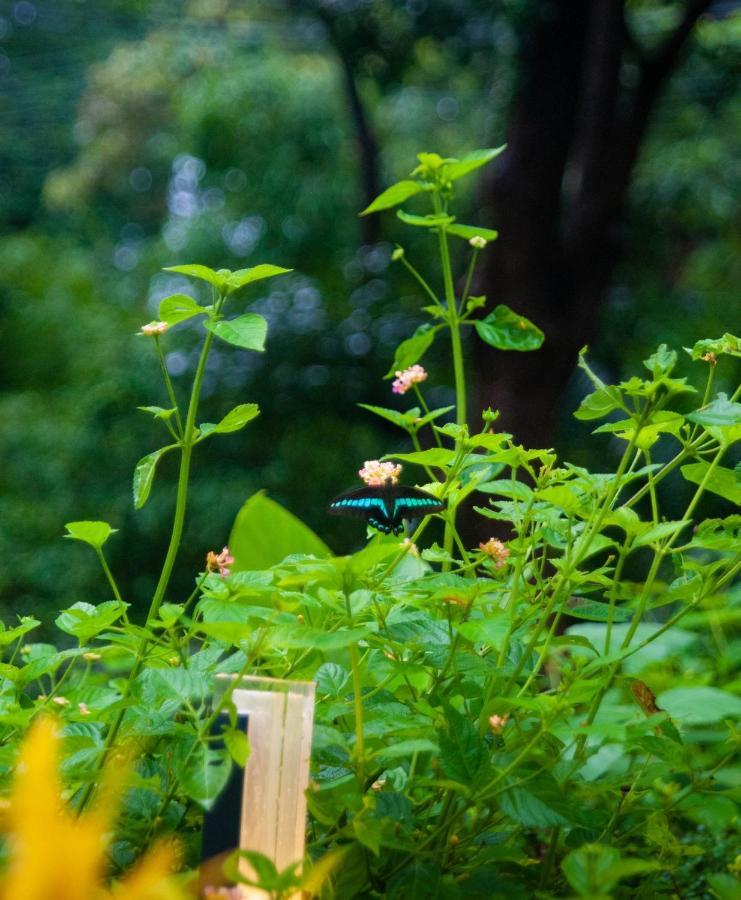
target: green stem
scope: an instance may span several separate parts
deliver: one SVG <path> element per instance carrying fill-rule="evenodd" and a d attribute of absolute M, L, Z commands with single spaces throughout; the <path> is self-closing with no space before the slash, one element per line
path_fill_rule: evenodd
<path fill-rule="evenodd" d="M 178 432 L 175 437 L 183 437 L 183 428 L 181 416 L 174 389 L 166 363 L 161 345 L 159 341 L 159 336 L 155 334 L 155 344 L 166 389 L 171 404 L 171 408 L 175 409 L 175 416 Z"/>
<path fill-rule="evenodd" d="M 115 599 L 118 603 L 123 605 L 123 600 L 114 577 L 107 563 L 101 547 L 97 546 L 96 545 L 95 550 L 110 586 Z M 128 619 L 125 609 L 124 612 L 124 620 L 128 621 Z"/>
<path fill-rule="evenodd" d="M 356 741 L 355 751 L 356 769 L 358 780 L 362 786 L 365 780 L 365 755 L 363 725 L 363 707 L 362 684 L 358 658 L 357 645 L 353 644 L 350 649 L 352 678 Z"/>

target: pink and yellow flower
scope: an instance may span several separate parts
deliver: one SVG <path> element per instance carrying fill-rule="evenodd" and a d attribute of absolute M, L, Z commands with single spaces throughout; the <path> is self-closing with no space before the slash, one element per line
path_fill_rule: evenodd
<path fill-rule="evenodd" d="M 404 370 L 400 370 L 395 372 L 396 377 L 392 384 L 392 391 L 397 394 L 404 394 L 416 384 L 424 382 L 427 378 L 428 374 L 424 368 L 418 363 Z"/>
<path fill-rule="evenodd" d="M 234 563 L 234 559 L 230 552 L 228 547 L 224 546 L 221 552 L 217 554 L 213 551 L 209 551 L 206 558 L 206 567 L 208 571 L 217 572 L 223 577 L 227 577 L 230 573 L 230 566 Z"/>
<path fill-rule="evenodd" d="M 389 481 L 393 484 L 397 483 L 402 469 L 402 465 L 376 460 L 369 460 L 364 462 L 364 466 L 359 471 L 359 476 L 368 486 L 377 487 L 384 485 Z"/>
<path fill-rule="evenodd" d="M 479 549 L 485 554 L 491 558 L 496 569 L 500 569 L 505 566 L 508 558 L 510 554 L 510 550 L 498 539 L 492 537 L 487 541 L 479 544 Z"/>

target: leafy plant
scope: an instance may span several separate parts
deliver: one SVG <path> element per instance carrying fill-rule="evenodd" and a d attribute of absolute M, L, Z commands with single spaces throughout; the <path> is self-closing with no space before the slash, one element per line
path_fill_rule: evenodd
<path fill-rule="evenodd" d="M 432 212 L 398 214 L 410 227 L 426 229 L 439 250 L 441 291 L 397 248 L 395 255 L 424 293 L 429 320 L 398 347 L 388 374 L 395 395 L 415 397 L 411 409 L 362 405 L 407 433 L 411 450 L 387 456 L 413 470 L 417 485 L 445 500 L 445 510 L 422 520 L 404 541 L 374 533 L 359 552 L 341 558 L 296 518 L 261 493 L 246 501 L 223 552 L 210 554 L 189 598 L 167 597 L 181 538 L 193 452 L 205 439 L 241 429 L 259 414 L 255 403 L 240 404 L 217 423 L 197 423 L 203 373 L 214 338 L 262 352 L 267 328 L 251 311 L 227 320 L 223 311 L 237 289 L 285 271 L 269 265 L 233 273 L 189 265 L 176 270 L 212 285 L 213 303 L 204 307 L 182 294 L 162 301 L 159 321 L 143 327 L 161 361 L 168 407 L 143 407 L 168 433 L 168 444 L 142 457 L 134 473 L 134 505 L 147 503 L 162 455 L 179 454 L 180 469 L 171 540 L 148 615 L 142 624 L 131 622 L 103 550 L 116 535 L 106 522 L 71 522 L 67 536 L 90 545 L 100 561 L 114 599 L 96 605 L 80 602 L 61 612 L 56 625 L 78 643 L 63 649 L 27 641 L 38 621 L 29 617 L 0 633 L 5 648 L 0 715 L 6 771 L 19 736 L 40 710 L 56 706 L 65 722 L 63 773 L 78 809 L 85 809 L 97 791 L 103 769 L 121 740 L 136 741 L 135 779 L 127 792 L 112 857 L 119 869 L 129 865 L 154 836 L 176 831 L 195 861 L 201 810 L 212 805 L 234 764 L 243 765 L 250 749 L 236 727 L 228 691 L 212 699 L 217 671 L 316 680 L 317 696 L 307 864 L 278 872 L 270 860 L 249 856 L 260 886 L 276 898 L 300 888 L 322 898 L 375 897 L 692 896 L 733 891 L 737 871 L 710 851 L 732 846 L 740 701 L 731 688 L 737 649 L 729 630 L 739 617 L 740 516 L 701 519 L 701 502 L 710 493 L 722 504 L 738 502 L 738 470 L 731 458 L 741 434 L 740 391 L 714 394 L 715 370 L 741 355 L 733 335 L 697 342 L 683 362 L 707 372 L 702 394 L 679 369 L 680 355 L 663 344 L 644 362 L 645 372 L 613 385 L 601 380 L 582 352 L 578 363 L 593 387 L 574 415 L 622 450 L 616 470 L 596 473 L 560 460 L 551 449 L 525 448 L 496 428 L 497 413 L 486 411 L 480 427 L 468 417 L 463 332 L 467 329 L 504 352 L 537 350 L 543 333 L 515 311 L 469 295 L 477 259 L 496 232 L 458 223 L 451 212 L 455 181 L 496 157 L 487 149 L 453 160 L 426 153 L 409 177 L 383 192 L 366 214 L 426 199 Z M 205 335 L 187 406 L 180 409 L 161 345 L 170 327 L 196 318 L 205 322 Z M 424 353 L 444 334 L 450 342 L 456 405 L 432 410 L 425 398 Z M 492 526 L 492 537 L 471 548 L 458 527 L 458 511 L 470 503 Z M 680 479 L 692 486 L 685 508 L 671 519 L 662 512 L 667 490 Z M 450 237 L 468 254 L 457 293 Z M 436 517 L 445 526 L 442 544 L 423 544 Z M 217 746 L 213 733 L 223 711 L 232 715 Z M 696 860 L 707 861 L 707 876 L 697 874 Z"/>

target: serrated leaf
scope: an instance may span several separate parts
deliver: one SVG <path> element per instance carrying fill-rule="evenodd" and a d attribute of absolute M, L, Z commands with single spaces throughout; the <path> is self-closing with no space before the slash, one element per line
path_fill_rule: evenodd
<path fill-rule="evenodd" d="M 694 423 L 706 426 L 724 427 L 741 425 L 741 404 L 730 400 L 726 394 L 721 392 L 713 402 L 692 413 L 687 414 L 686 418 Z"/>
<path fill-rule="evenodd" d="M 158 461 L 164 454 L 177 445 L 169 445 L 153 452 L 140 459 L 135 468 L 133 479 L 133 489 L 134 505 L 136 509 L 142 508 L 150 494 Z"/>
<path fill-rule="evenodd" d="M 723 721 L 725 719 L 738 719 L 741 715 L 741 698 L 719 688 L 708 686 L 691 686 L 672 688 L 663 692 L 657 697 L 659 707 L 669 713 L 673 720 L 689 725 L 700 724 L 710 724 Z"/>
<path fill-rule="evenodd" d="M 741 339 L 730 333 L 725 333 L 720 339 L 706 339 L 698 341 L 691 349 L 685 348 L 693 360 L 697 360 L 710 353 L 716 356 L 723 355 L 729 355 L 737 357 L 741 357 Z"/>
<path fill-rule="evenodd" d="M 205 314 L 207 310 L 196 302 L 193 298 L 188 295 L 182 294 L 174 294 L 163 299 L 160 303 L 158 309 L 158 319 L 172 325 L 184 321 L 200 314 Z"/>
<path fill-rule="evenodd" d="M 436 334 L 441 326 L 434 326 L 426 323 L 419 326 L 411 337 L 403 341 L 397 346 L 393 362 L 389 370 L 384 377 L 388 379 L 393 377 L 397 371 L 403 370 L 419 362 L 425 353 L 433 343 Z"/>
<path fill-rule="evenodd" d="M 662 541 L 674 535 L 681 529 L 685 527 L 690 523 L 686 521 L 669 521 L 651 525 L 645 530 L 640 532 L 633 542 L 633 548 L 651 545 Z"/>
<path fill-rule="evenodd" d="M 187 264 L 173 267 L 165 267 L 164 271 L 174 272 L 204 281 L 214 286 L 220 291 L 226 286 L 226 279 L 225 275 L 206 266 L 198 264 Z"/>
<path fill-rule="evenodd" d="M 6 629 L 4 623 L 0 622 L 0 647 L 5 646 L 19 639 L 29 632 L 38 627 L 42 622 L 30 616 L 20 616 L 18 625 L 12 628 Z"/>
<path fill-rule="evenodd" d="M 219 794 L 225 786 L 231 770 L 231 759 L 227 750 L 211 749 L 199 744 L 194 752 L 176 768 L 180 783 L 186 795 L 206 809 L 210 809 Z"/>
<path fill-rule="evenodd" d="M 77 638 L 82 645 L 103 631 L 122 616 L 126 609 L 126 605 L 117 601 L 108 601 L 95 606 L 85 602 L 78 602 L 62 612 L 55 620 L 56 626 L 61 630 Z"/>
<path fill-rule="evenodd" d="M 455 223 L 446 227 L 446 232 L 459 237 L 465 240 L 469 240 L 473 237 L 482 237 L 488 242 L 492 242 L 498 238 L 498 231 L 480 226 L 473 226 Z"/>
<path fill-rule="evenodd" d="M 444 467 L 452 464 L 457 457 L 456 451 L 440 448 L 430 448 L 426 450 L 399 454 L 389 454 L 383 457 L 384 460 L 389 459 L 395 459 L 410 463 L 426 466 Z"/>
<path fill-rule="evenodd" d="M 610 604 L 579 596 L 573 596 L 567 600 L 563 610 L 564 613 L 575 618 L 598 622 L 606 622 L 611 620 L 615 622 L 624 622 L 630 620 L 631 614 L 629 610 L 614 605 L 611 610 Z"/>
<path fill-rule="evenodd" d="M 229 320 L 207 321 L 204 326 L 222 340 L 228 343 L 242 348 L 259 352 L 264 351 L 264 346 L 267 333 L 267 322 L 263 316 L 255 313 L 247 313 L 234 319 Z"/>
<path fill-rule="evenodd" d="M 231 433 L 239 430 L 259 415 L 260 410 L 258 405 L 254 403 L 241 404 L 234 408 L 218 423 L 204 423 L 199 426 L 199 431 L 202 436 L 207 436 L 214 433 Z"/>
<path fill-rule="evenodd" d="M 167 420 L 176 412 L 176 408 L 167 409 L 157 406 L 140 406 L 136 409 L 150 414 L 155 418 L 163 420 Z"/>
<path fill-rule="evenodd" d="M 485 165 L 499 155 L 506 149 L 506 144 L 496 148 L 490 148 L 475 150 L 468 153 L 459 160 L 453 160 L 446 163 L 443 174 L 445 179 L 449 181 L 454 181 L 475 170 Z"/>
<path fill-rule="evenodd" d="M 116 533 L 117 529 L 113 529 L 108 523 L 101 521 L 78 521 L 65 524 L 68 533 L 63 537 L 82 541 L 96 548 L 102 547 L 112 533 Z"/>
<path fill-rule="evenodd" d="M 450 707 L 446 713 L 446 728 L 438 731 L 438 740 L 440 747 L 440 761 L 443 772 L 452 779 L 467 786 L 471 785 L 487 758 L 486 747 L 475 726 L 469 719 Z"/>
<path fill-rule="evenodd" d="M 425 190 L 422 183 L 412 180 L 403 180 L 391 186 L 385 190 L 366 207 L 360 214 L 362 216 L 391 208 L 400 204 L 410 197 Z"/>
<path fill-rule="evenodd" d="M 474 326 L 481 339 L 488 344 L 502 350 L 529 351 L 538 349 L 543 344 L 544 334 L 540 329 L 526 318 L 516 313 L 508 307 L 500 304 L 486 318 L 474 321 Z"/>
<path fill-rule="evenodd" d="M 293 269 L 277 266 L 270 264 L 260 264 L 250 268 L 246 268 L 232 272 L 226 279 L 227 293 L 231 293 L 249 284 L 277 276 L 282 274 L 291 273 Z"/>
<path fill-rule="evenodd" d="M 603 418 L 615 410 L 623 408 L 621 391 L 615 386 L 603 386 L 586 396 L 582 401 L 579 407 L 574 413 L 574 417 L 580 420 L 589 420 Z"/>

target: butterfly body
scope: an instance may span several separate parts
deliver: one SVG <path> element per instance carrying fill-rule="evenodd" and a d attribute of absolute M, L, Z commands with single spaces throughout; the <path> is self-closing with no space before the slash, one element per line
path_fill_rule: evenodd
<path fill-rule="evenodd" d="M 387 482 L 379 487 L 366 487 L 344 493 L 334 499 L 329 506 L 329 513 L 344 515 L 351 515 L 365 518 L 369 525 L 385 534 L 401 534 L 403 530 L 403 520 L 415 518 L 443 510 L 446 504 L 423 490 Z"/>

